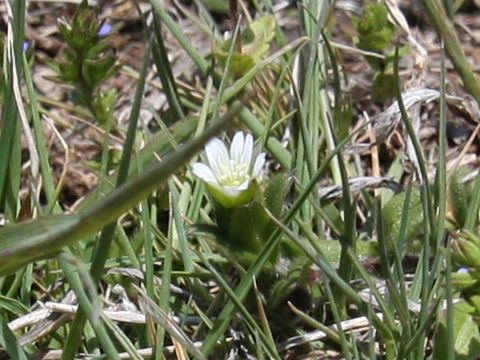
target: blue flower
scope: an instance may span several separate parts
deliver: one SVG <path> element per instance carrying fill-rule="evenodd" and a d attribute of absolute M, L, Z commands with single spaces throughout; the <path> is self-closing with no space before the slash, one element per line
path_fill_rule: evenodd
<path fill-rule="evenodd" d="M 109 24 L 105 22 L 102 25 L 98 31 L 98 36 L 103 37 L 110 35 L 110 32 L 111 34 L 113 28 L 112 25 Z"/>

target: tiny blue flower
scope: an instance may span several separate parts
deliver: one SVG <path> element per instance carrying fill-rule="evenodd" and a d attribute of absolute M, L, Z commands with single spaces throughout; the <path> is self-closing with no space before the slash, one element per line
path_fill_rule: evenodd
<path fill-rule="evenodd" d="M 109 24 L 105 22 L 102 25 L 98 31 L 98 36 L 103 37 L 107 36 L 111 33 L 113 28 L 112 25 Z"/>
<path fill-rule="evenodd" d="M 23 43 L 22 50 L 23 52 L 27 52 L 28 51 L 30 47 L 30 43 L 28 41 L 24 41 Z"/>
<path fill-rule="evenodd" d="M 470 271 L 470 269 L 466 267 L 462 267 L 458 269 L 457 272 L 457 273 L 462 274 L 471 272 Z"/>

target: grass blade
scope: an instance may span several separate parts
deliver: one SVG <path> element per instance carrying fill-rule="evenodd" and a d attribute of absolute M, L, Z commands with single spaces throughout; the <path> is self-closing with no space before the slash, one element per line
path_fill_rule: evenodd
<path fill-rule="evenodd" d="M 0 275 L 5 275 L 35 260 L 52 256 L 59 252 L 62 247 L 72 244 L 82 238 L 93 233 L 108 224 L 133 207 L 155 190 L 194 155 L 200 151 L 210 138 L 216 135 L 228 125 L 244 106 L 237 102 L 232 109 L 197 138 L 190 141 L 168 157 L 161 163 L 153 165 L 142 174 L 113 191 L 93 206 L 83 211 L 79 214 L 47 217 L 42 219 L 26 223 L 9 225 L 0 230 L 0 257 L 6 259 L 0 263 Z"/>

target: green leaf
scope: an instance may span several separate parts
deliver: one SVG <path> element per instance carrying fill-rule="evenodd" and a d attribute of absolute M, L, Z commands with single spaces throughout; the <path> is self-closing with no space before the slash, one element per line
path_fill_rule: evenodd
<path fill-rule="evenodd" d="M 106 93 L 100 91 L 99 95 L 94 98 L 92 103 L 92 107 L 95 113 L 95 117 L 99 120 L 100 123 L 104 124 L 110 116 L 117 99 L 117 94 L 115 89 L 112 89 Z"/>
<path fill-rule="evenodd" d="M 270 47 L 270 43 L 273 39 L 275 34 L 275 17 L 271 15 L 262 17 L 258 20 L 251 23 L 241 35 L 239 40 L 241 47 L 241 51 L 234 51 L 231 58 L 230 69 L 234 77 L 238 78 L 242 76 L 249 70 L 262 60 L 268 52 Z M 223 66 L 226 62 L 232 45 L 230 40 L 214 50 L 214 54 Z"/>
<path fill-rule="evenodd" d="M 216 12 L 222 14 L 228 14 L 229 12 L 229 5 L 228 0 L 201 0 L 201 1 L 208 10 L 212 12 Z"/>
<path fill-rule="evenodd" d="M 454 336 L 455 360 L 474 360 L 480 358 L 480 334 L 478 326 L 471 314 L 472 310 L 471 306 L 465 303 L 461 303 L 454 306 Z M 446 326 L 446 319 L 444 315 L 444 318 L 438 327 L 434 342 L 434 349 L 432 359 L 441 360 L 446 358 L 448 339 L 447 340 L 448 332 Z"/>
<path fill-rule="evenodd" d="M 468 192 L 467 185 L 463 184 L 461 180 L 463 173 L 462 171 L 456 171 L 451 174 L 449 179 L 448 188 L 448 203 L 453 219 L 458 227 L 462 228 L 465 223 L 467 217 L 468 207 Z"/>
<path fill-rule="evenodd" d="M 269 49 L 269 44 L 273 39 L 275 35 L 275 29 L 276 23 L 274 15 L 267 15 L 256 21 L 252 22 L 242 35 L 242 53 L 245 54 L 250 55 L 256 64 L 268 51 Z"/>
<path fill-rule="evenodd" d="M 400 229 L 405 198 L 405 192 L 396 195 L 386 203 L 382 210 L 382 214 L 384 218 L 384 223 L 387 236 L 394 242 L 398 240 L 400 233 Z M 412 189 L 409 207 L 408 219 L 406 233 L 406 241 L 410 240 L 420 231 L 423 220 L 423 213 L 419 188 Z"/>
<path fill-rule="evenodd" d="M 23 315 L 29 312 L 29 309 L 23 304 L 19 301 L 18 300 L 6 297 L 7 296 L 0 295 L 0 308 L 4 309 L 8 311 L 17 316 Z"/>
<path fill-rule="evenodd" d="M 376 101 L 383 102 L 391 99 L 395 97 L 395 91 L 394 82 L 395 76 L 393 72 L 387 71 L 377 71 L 374 76 L 372 87 L 373 97 Z"/>
<path fill-rule="evenodd" d="M 58 76 L 59 80 L 69 82 L 76 82 L 78 81 L 80 77 L 80 73 L 79 69 L 78 64 L 72 63 L 62 63 L 58 64 Z"/>
<path fill-rule="evenodd" d="M 376 4 L 372 3 L 364 6 L 363 16 L 359 19 L 354 20 L 354 24 L 356 27 L 359 34 L 357 45 L 362 50 L 378 52 L 380 53 L 392 45 L 393 38 L 395 29 L 393 24 L 388 19 L 388 11 L 384 3 L 380 3 Z"/>
<path fill-rule="evenodd" d="M 349 134 L 350 127 L 354 118 L 354 113 L 351 98 L 348 96 L 343 96 L 338 99 L 333 110 L 334 128 L 337 139 L 341 140 L 348 136 Z"/>
<path fill-rule="evenodd" d="M 29 360 L 23 349 L 18 342 L 15 336 L 8 326 L 8 321 L 4 317 L 0 319 L 0 346 L 5 349 L 5 352 L 9 355 L 12 360 Z"/>
<path fill-rule="evenodd" d="M 247 251 L 254 254 L 258 253 L 261 249 L 263 245 L 267 240 L 269 236 L 265 233 L 270 221 L 270 220 L 262 205 L 253 200 L 250 204 L 234 208 L 231 215 L 228 226 L 228 238 L 231 243 L 230 246 L 241 251 Z"/>
<path fill-rule="evenodd" d="M 92 46 L 88 48 L 88 49 L 85 54 L 85 58 L 90 59 L 94 59 L 100 55 L 103 51 L 104 52 L 111 48 L 110 47 L 108 43 L 104 40 L 100 40 L 96 43 L 92 44 Z"/>
<path fill-rule="evenodd" d="M 471 267 L 478 271 L 480 268 L 480 238 L 473 233 L 466 231 L 453 234 L 453 239 L 451 242 L 452 256 L 455 261 L 462 266 Z"/>
<path fill-rule="evenodd" d="M 269 180 L 268 185 L 265 191 L 264 196 L 265 205 L 270 212 L 277 218 L 281 217 L 283 208 L 285 203 L 285 198 L 290 188 L 291 183 L 287 175 L 283 174 L 276 174 Z"/>
<path fill-rule="evenodd" d="M 147 168 L 138 176 L 115 190 L 79 214 L 50 216 L 25 223 L 19 223 L 5 226 L 0 231 L 0 275 L 6 275 L 23 266 L 37 259 L 50 257 L 55 255 L 64 247 L 72 244 L 111 223 L 148 196 L 155 190 L 194 155 L 198 153 L 208 141 L 226 127 L 244 106 L 238 101 L 230 111 L 220 119 L 216 121 L 198 137 L 188 142 L 162 161 Z"/>
<path fill-rule="evenodd" d="M 92 88 L 96 87 L 109 77 L 115 72 L 115 64 L 117 59 L 113 56 L 109 56 L 94 60 L 90 59 L 84 59 L 82 69 L 82 74 L 89 86 Z"/>
<path fill-rule="evenodd" d="M 38 259 L 50 257 L 59 252 L 64 245 L 61 240 L 67 237 L 68 232 L 74 227 L 79 224 L 80 218 L 78 215 L 54 215 L 24 223 L 18 223 L 7 226 L 0 230 L 0 253 L 3 260 L 0 265 L 0 274 L 7 274 L 17 269 L 21 265 L 25 264 Z"/>

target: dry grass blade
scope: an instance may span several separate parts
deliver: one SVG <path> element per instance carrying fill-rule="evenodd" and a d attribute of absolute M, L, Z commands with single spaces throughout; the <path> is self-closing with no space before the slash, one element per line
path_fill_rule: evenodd
<path fill-rule="evenodd" d="M 400 191 L 400 186 L 398 183 L 387 177 L 356 177 L 348 180 L 349 186 L 352 193 L 360 191 L 366 189 L 373 189 L 377 188 L 382 187 L 388 188 L 396 192 Z M 333 199 L 342 197 L 342 186 L 338 185 L 330 186 L 319 188 L 319 197 L 324 200 Z"/>
<path fill-rule="evenodd" d="M 279 346 L 283 351 L 299 346 L 326 338 L 328 336 L 325 332 L 318 330 L 312 331 L 302 335 L 291 338 Z M 356 332 L 365 331 L 372 327 L 368 318 L 364 316 L 360 317 L 343 321 L 340 323 L 340 327 L 346 332 Z M 333 325 L 329 327 L 334 331 L 338 331 L 337 325 Z M 383 316 L 382 312 L 375 314 L 381 319 Z"/>
<path fill-rule="evenodd" d="M 187 351 L 198 359 L 202 360 L 206 360 L 206 358 L 178 325 L 173 321 L 171 317 L 162 310 L 140 287 L 133 285 L 139 293 L 144 304 L 144 308 L 146 313 L 158 324 L 165 328 L 169 335 L 182 345 Z"/>

